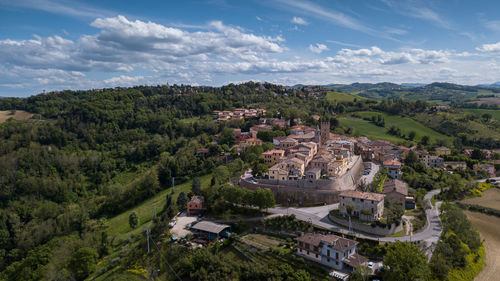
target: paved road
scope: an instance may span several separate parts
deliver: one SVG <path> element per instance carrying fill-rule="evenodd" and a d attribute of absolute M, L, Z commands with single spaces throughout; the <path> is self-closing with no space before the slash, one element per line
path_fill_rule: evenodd
<path fill-rule="evenodd" d="M 350 233 L 348 229 L 343 226 L 338 225 L 332 222 L 328 218 L 328 212 L 333 209 L 338 208 L 338 203 L 334 204 L 317 207 L 307 208 L 293 208 L 280 207 L 268 209 L 269 211 L 275 214 L 294 214 L 298 220 L 308 221 L 315 225 L 323 228 L 348 234 L 352 234 L 360 238 L 378 240 L 382 242 L 409 241 L 424 241 L 429 246 L 438 241 L 442 231 L 442 228 L 438 209 L 441 202 L 437 202 L 435 206 L 430 205 L 430 200 L 433 195 L 438 194 L 441 190 L 435 190 L 428 192 L 424 199 L 429 202 L 429 206 L 433 207 L 426 210 L 427 220 L 428 222 L 422 231 L 409 236 L 395 237 L 384 237 L 356 232 L 355 230 Z"/>
<path fill-rule="evenodd" d="M 371 167 L 371 171 L 368 175 L 364 175 L 361 177 L 359 182 L 361 182 L 363 181 L 368 185 L 372 183 L 376 174 L 378 173 L 379 169 L 380 166 L 378 164 L 372 163 Z"/>

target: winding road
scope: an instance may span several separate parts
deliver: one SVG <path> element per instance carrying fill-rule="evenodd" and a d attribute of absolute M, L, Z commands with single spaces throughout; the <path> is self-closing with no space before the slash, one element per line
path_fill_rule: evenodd
<path fill-rule="evenodd" d="M 430 205 L 430 200 L 434 194 L 438 194 L 441 190 L 432 190 L 425 195 L 424 200 L 426 200 L 431 208 L 426 210 L 427 223 L 422 231 L 409 236 L 393 237 L 384 237 L 362 233 L 358 232 L 354 230 L 350 232 L 346 227 L 331 222 L 328 218 L 328 214 L 330 210 L 338 208 L 338 203 L 334 204 L 317 207 L 303 208 L 294 208 L 278 207 L 269 209 L 270 213 L 285 215 L 294 214 L 297 219 L 310 222 L 316 226 L 330 230 L 353 235 L 360 238 L 376 240 L 383 242 L 408 241 L 424 241 L 428 247 L 428 255 L 432 253 L 433 248 L 439 239 L 442 231 L 442 227 L 439 215 L 439 207 L 441 202 L 436 202 L 435 206 Z"/>

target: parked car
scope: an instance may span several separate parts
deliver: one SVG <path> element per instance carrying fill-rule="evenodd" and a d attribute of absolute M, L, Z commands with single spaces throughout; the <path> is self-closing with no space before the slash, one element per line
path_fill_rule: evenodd
<path fill-rule="evenodd" d="M 374 263 L 373 262 L 369 262 L 368 265 L 369 268 L 372 269 L 374 265 Z"/>

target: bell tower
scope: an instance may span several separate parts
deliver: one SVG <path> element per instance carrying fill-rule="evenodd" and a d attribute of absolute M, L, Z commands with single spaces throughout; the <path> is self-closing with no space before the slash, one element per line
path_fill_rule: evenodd
<path fill-rule="evenodd" d="M 330 130 L 330 122 L 321 122 L 320 129 L 320 135 L 321 145 L 327 144 L 325 143 L 329 140 Z"/>

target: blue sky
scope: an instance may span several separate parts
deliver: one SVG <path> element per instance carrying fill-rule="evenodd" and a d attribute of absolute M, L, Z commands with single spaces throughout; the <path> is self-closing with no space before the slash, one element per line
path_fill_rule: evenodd
<path fill-rule="evenodd" d="M 441 81 L 472 85 L 500 81 L 500 1 L 409 1 L 405 0 L 299 1 L 288 0 L 246 1 L 215 0 L 209 1 L 138 1 L 0 0 L 0 96 L 28 96 L 44 91 L 174 83 L 216 86 L 247 81 L 266 81 L 287 85 L 365 82 L 426 83 Z"/>

